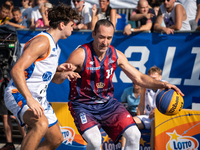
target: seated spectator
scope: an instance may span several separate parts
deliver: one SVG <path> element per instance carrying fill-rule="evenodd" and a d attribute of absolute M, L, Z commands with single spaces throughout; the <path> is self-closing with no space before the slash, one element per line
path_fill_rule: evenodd
<path fill-rule="evenodd" d="M 10 10 L 10 6 L 6 4 L 2 4 L 0 10 L 0 25 L 3 25 L 5 21 L 10 20 L 10 18 L 8 16 Z"/>
<path fill-rule="evenodd" d="M 52 4 L 50 3 L 44 3 L 46 4 L 41 4 L 39 8 L 39 10 L 41 14 L 42 18 L 38 19 L 35 24 L 35 28 L 45 29 L 49 28 L 49 26 L 48 13 L 51 8 L 53 8 Z"/>
<path fill-rule="evenodd" d="M 92 8 L 92 15 L 91 26 L 91 30 L 94 30 L 95 25 L 98 20 L 105 19 L 109 20 L 113 23 L 114 27 L 116 27 L 117 17 L 117 13 L 115 9 L 113 9 L 109 6 L 110 2 L 109 0 L 99 0 L 99 4 L 100 8 L 97 9 L 96 5 L 94 4 Z"/>
<path fill-rule="evenodd" d="M 131 20 L 136 22 L 136 28 L 132 28 L 131 25 L 132 24 L 127 24 L 124 29 L 124 34 L 129 35 L 133 32 L 138 32 L 147 30 L 151 30 L 153 29 L 153 25 L 155 21 L 156 18 L 155 13 L 153 9 L 149 8 L 149 5 L 147 0 L 139 0 L 138 3 L 137 9 L 131 14 L 130 19 Z"/>
<path fill-rule="evenodd" d="M 188 21 L 186 12 L 183 6 L 179 3 L 175 2 L 175 0 L 165 0 L 163 4 L 160 7 L 160 9 L 158 13 L 154 27 L 154 30 L 159 32 L 162 31 L 166 33 L 166 34 L 170 34 L 174 32 L 176 29 L 177 31 L 180 30 L 180 31 L 187 30 L 191 30 L 191 28 Z M 161 25 L 163 18 L 165 23 L 166 27 L 162 27 Z M 178 16 L 177 18 L 175 17 Z"/>
<path fill-rule="evenodd" d="M 81 21 L 82 22 L 79 22 L 75 21 L 75 24 L 73 28 L 76 29 L 90 29 L 91 23 L 91 17 L 92 13 L 90 8 L 86 5 L 84 3 L 86 2 L 83 0 L 73 0 L 73 5 L 74 3 L 75 8 L 83 18 Z"/>
<path fill-rule="evenodd" d="M 31 18 L 31 14 L 32 8 L 29 4 L 29 0 L 21 0 L 22 7 L 20 7 L 20 8 L 22 15 L 23 20 L 24 19 L 28 19 L 30 22 Z"/>
<path fill-rule="evenodd" d="M 13 18 L 12 11 L 13 7 L 14 9 L 14 4 L 12 0 L 6 0 L 5 3 L 6 4 L 10 6 L 10 10 L 8 16 L 11 20 Z"/>
<path fill-rule="evenodd" d="M 133 83 L 133 86 L 129 87 L 125 89 L 124 90 L 121 96 L 121 103 L 124 104 L 124 105 L 129 112 L 132 116 L 136 116 L 137 114 L 137 107 L 140 101 L 141 87 L 138 85 Z"/>
<path fill-rule="evenodd" d="M 160 92 L 160 89 L 147 89 L 142 88 L 141 91 L 140 102 L 138 106 L 137 116 L 133 117 L 137 125 L 140 130 L 145 129 L 151 129 L 151 138 L 150 140 L 151 150 L 154 150 L 154 141 L 155 123 L 154 116 L 156 104 L 156 102 L 155 102 L 157 94 Z M 153 78 L 157 80 L 161 80 L 162 78 L 162 70 L 156 66 L 152 66 L 148 71 L 148 75 Z"/>
<path fill-rule="evenodd" d="M 43 0 L 36 0 L 37 6 L 36 5 L 33 9 L 32 7 L 31 18 L 31 23 L 30 27 L 31 29 L 35 29 L 35 24 L 38 19 L 42 18 L 42 17 L 39 11 L 39 7 L 40 5 L 45 3 L 47 1 Z"/>
<path fill-rule="evenodd" d="M 186 11 L 187 15 L 191 28 L 191 30 L 196 30 L 197 26 L 200 16 L 200 0 L 185 0 L 183 4 L 184 7 Z"/>
<path fill-rule="evenodd" d="M 22 16 L 22 14 L 19 8 L 18 7 L 14 7 L 16 8 L 13 8 L 12 12 L 13 14 L 13 18 L 11 20 L 3 22 L 5 23 L 3 24 L 8 24 L 14 26 L 16 28 L 23 28 L 21 29 L 26 28 L 30 27 L 29 26 L 29 23 L 27 19 L 23 19 Z"/>
<path fill-rule="evenodd" d="M 132 116 L 133 117 L 137 115 L 137 107 L 140 101 L 141 87 L 138 85 L 134 83 L 133 82 L 133 86 L 126 88 L 123 92 L 121 96 L 121 102 L 126 108 Z M 122 150 L 125 146 L 126 140 L 122 135 Z"/>

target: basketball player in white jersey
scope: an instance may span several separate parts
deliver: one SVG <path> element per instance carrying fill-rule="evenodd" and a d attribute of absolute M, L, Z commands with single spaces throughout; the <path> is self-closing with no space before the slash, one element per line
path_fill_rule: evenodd
<path fill-rule="evenodd" d="M 157 94 L 160 92 L 160 89 L 154 89 L 142 88 L 141 91 L 140 102 L 138 106 L 137 115 L 138 116 L 133 117 L 139 129 L 151 129 L 151 139 L 150 143 L 151 147 L 152 150 L 154 149 L 154 126 L 155 128 L 154 116 L 156 104 L 156 102 L 155 102 Z M 156 66 L 152 66 L 148 71 L 148 75 L 153 78 L 160 81 L 162 78 L 162 70 Z"/>
<path fill-rule="evenodd" d="M 18 120 L 22 126 L 27 124 L 30 129 L 26 136 L 23 140 L 21 146 L 21 150 L 53 150 L 57 148 L 63 141 L 63 137 L 58 124 L 57 119 L 53 110 L 46 97 L 46 92 L 48 85 L 54 76 L 56 70 L 63 70 L 63 68 L 68 68 L 69 71 L 62 75 L 69 79 L 78 77 L 80 76 L 76 73 L 69 70 L 73 68 L 71 65 L 65 63 L 58 67 L 58 62 L 60 51 L 60 49 L 57 43 L 59 39 L 65 39 L 70 36 L 73 29 L 72 27 L 74 23 L 73 19 L 80 20 L 81 17 L 70 7 L 62 4 L 50 10 L 48 17 L 50 21 L 50 29 L 37 35 L 25 44 L 23 53 L 11 71 L 12 79 L 9 84 L 5 91 L 4 97 L 5 103 L 7 107 L 14 115 Z M 41 140 L 44 136 L 44 139 L 41 143 Z"/>

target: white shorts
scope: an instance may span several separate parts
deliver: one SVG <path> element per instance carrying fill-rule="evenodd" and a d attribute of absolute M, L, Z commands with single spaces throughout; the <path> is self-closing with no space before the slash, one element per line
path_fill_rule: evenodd
<path fill-rule="evenodd" d="M 151 129 L 151 121 L 155 119 L 154 118 L 150 119 L 149 120 L 149 115 L 139 115 L 134 117 L 138 117 L 141 121 L 143 124 L 146 130 L 147 129 Z"/>
<path fill-rule="evenodd" d="M 15 89 L 11 86 L 12 87 L 8 87 L 5 89 L 4 98 L 5 104 L 7 108 L 17 119 L 21 126 L 24 126 L 25 124 L 24 119 L 23 121 L 23 116 L 25 112 L 29 109 L 29 107 L 26 102 L 26 101 L 22 95 L 21 95 L 17 89 Z M 46 97 L 41 97 L 37 98 L 33 98 L 38 101 L 44 109 L 44 114 L 47 118 L 48 119 L 49 127 L 52 126 L 57 123 L 57 118 L 50 103 L 47 101 Z"/>

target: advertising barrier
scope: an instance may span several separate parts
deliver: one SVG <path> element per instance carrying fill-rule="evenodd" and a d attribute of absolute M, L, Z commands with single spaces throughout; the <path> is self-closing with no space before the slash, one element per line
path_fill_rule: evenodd
<path fill-rule="evenodd" d="M 171 116 L 167 116 L 162 114 L 156 109 L 155 116 L 155 150 L 199 150 L 200 148 L 200 144 L 199 146 L 200 140 L 200 115 L 200 111 L 198 111 L 183 109 L 179 114 Z"/>

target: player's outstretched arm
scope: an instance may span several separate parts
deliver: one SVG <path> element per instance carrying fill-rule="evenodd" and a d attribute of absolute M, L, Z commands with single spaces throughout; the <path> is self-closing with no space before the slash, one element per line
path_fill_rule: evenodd
<path fill-rule="evenodd" d="M 135 83 L 141 86 L 142 87 L 156 89 L 169 88 L 173 88 L 175 90 L 183 96 L 184 95 L 179 88 L 178 88 L 174 85 L 167 83 L 156 80 L 147 75 L 144 74 L 138 71 L 136 68 L 129 64 L 128 60 L 127 59 L 123 53 L 117 50 L 118 58 L 118 64 L 119 66 L 128 77 Z"/>
<path fill-rule="evenodd" d="M 29 67 L 32 63 L 38 59 L 46 56 L 48 52 L 49 48 L 49 46 L 48 39 L 44 37 L 40 36 L 39 36 L 26 45 L 25 44 L 25 49 L 22 55 L 14 66 L 11 71 L 11 75 L 16 86 L 19 91 L 26 100 L 28 105 L 35 115 L 41 116 L 42 115 L 44 110 L 42 106 L 33 98 L 26 84 L 25 74 L 24 73 L 25 69 Z"/>
<path fill-rule="evenodd" d="M 64 79 L 68 79 L 70 82 L 73 78 L 74 79 L 80 78 L 80 75 L 76 72 L 80 72 L 82 68 L 83 63 L 85 58 L 85 53 L 83 49 L 81 48 L 79 48 L 77 49 L 71 53 L 67 61 L 63 64 L 60 64 L 63 66 L 59 66 L 56 72 L 56 73 L 53 78 L 52 82 L 59 84 L 63 83 L 66 80 Z M 70 69 L 65 67 L 70 65 L 71 71 L 69 71 L 67 70 Z"/>

